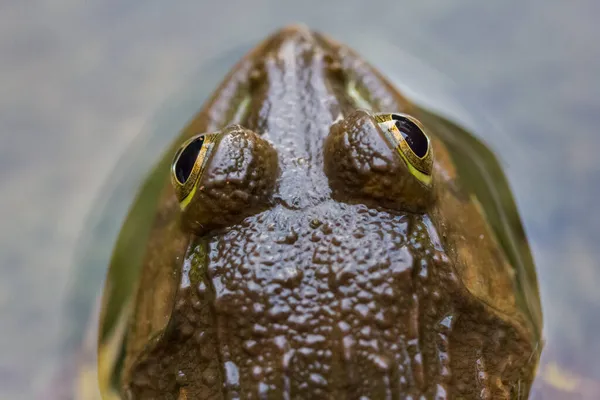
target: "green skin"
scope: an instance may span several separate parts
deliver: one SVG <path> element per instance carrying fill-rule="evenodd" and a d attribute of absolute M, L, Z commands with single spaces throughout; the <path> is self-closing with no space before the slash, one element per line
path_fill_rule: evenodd
<path fill-rule="evenodd" d="M 306 399 L 497 398 L 526 398 L 539 358 L 541 315 L 533 264 L 510 191 L 493 155 L 465 131 L 407 101 L 383 77 L 348 48 L 301 26 L 290 26 L 274 34 L 241 60 L 182 134 L 179 143 L 201 132 L 220 133 L 196 184 L 197 190 L 182 212 L 178 188 L 164 182 L 141 263 L 123 261 L 127 250 L 120 243 L 111 268 L 140 268 L 128 328 L 126 351 L 118 372 L 119 389 L 129 398 L 218 399 L 235 398 Z M 432 186 L 418 182 L 373 118 L 374 112 L 402 112 L 418 118 L 427 130 L 434 156 Z M 114 323 L 110 276 L 105 295 L 102 339 Z M 483 158 L 469 157 L 473 149 Z"/>

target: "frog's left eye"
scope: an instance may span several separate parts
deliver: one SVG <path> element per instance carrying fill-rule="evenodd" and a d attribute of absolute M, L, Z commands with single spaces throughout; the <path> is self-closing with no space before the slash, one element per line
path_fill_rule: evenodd
<path fill-rule="evenodd" d="M 356 110 L 341 121 L 336 122 L 331 128 L 325 143 L 324 153 L 325 171 L 334 192 L 342 200 L 367 203 L 407 211 L 424 212 L 434 199 L 432 187 L 433 153 L 432 146 L 424 128 L 418 120 L 411 116 L 403 114 L 373 114 L 364 110 Z"/>
<path fill-rule="evenodd" d="M 171 179 L 182 209 L 186 208 L 194 194 L 203 171 L 209 158 L 212 149 L 216 141 L 217 134 L 201 134 L 193 137 L 182 144 L 175 155 L 172 164 Z"/>
<path fill-rule="evenodd" d="M 277 155 L 270 143 L 254 132 L 237 125 L 230 125 L 220 132 L 197 135 L 184 142 L 175 155 L 171 167 L 171 181 L 180 205 L 183 226 L 198 234 L 214 228 L 236 223 L 269 205 L 271 195 L 279 172 Z"/>

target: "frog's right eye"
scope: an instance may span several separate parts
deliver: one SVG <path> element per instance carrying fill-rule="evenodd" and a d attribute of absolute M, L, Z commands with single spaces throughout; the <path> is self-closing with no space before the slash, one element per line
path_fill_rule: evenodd
<path fill-rule="evenodd" d="M 278 163 L 276 152 L 268 142 L 257 134 L 238 125 L 231 125 L 221 132 L 197 135 L 184 142 L 176 153 L 171 166 L 171 181 L 181 208 L 183 225 L 199 234 L 209 229 L 237 222 L 267 206 L 278 175 Z"/>
<path fill-rule="evenodd" d="M 324 153 L 325 169 L 335 195 L 340 195 L 341 200 L 364 202 L 374 205 L 406 211 L 424 212 L 433 200 L 433 151 L 430 140 L 422 124 L 414 117 L 403 114 L 373 114 L 364 110 L 356 110 L 341 121 L 336 122 L 331 128 L 325 143 Z"/>

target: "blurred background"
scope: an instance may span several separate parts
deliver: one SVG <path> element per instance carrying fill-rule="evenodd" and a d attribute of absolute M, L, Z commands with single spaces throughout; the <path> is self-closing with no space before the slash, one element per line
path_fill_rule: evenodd
<path fill-rule="evenodd" d="M 241 55 L 273 30 L 291 22 L 303 22 L 355 48 L 415 98 L 441 110 L 475 130 L 498 153 L 513 188 L 537 264 L 544 313 L 546 342 L 540 374 L 562 380 L 566 390 L 600 381 L 600 289 L 600 215 L 597 198 L 600 193 L 600 78 L 600 24 L 600 2 L 593 0 L 566 2 L 561 0 L 499 1 L 454 0 L 396 1 L 196 1 L 169 3 L 150 0 L 122 2 L 111 0 L 94 2 L 31 0 L 26 2 L 5 0 L 0 4 L 0 297 L 0 399 L 45 398 L 72 356 L 92 310 L 118 230 L 142 176 Z M 73 296 L 83 293 L 88 299 L 73 311 Z"/>

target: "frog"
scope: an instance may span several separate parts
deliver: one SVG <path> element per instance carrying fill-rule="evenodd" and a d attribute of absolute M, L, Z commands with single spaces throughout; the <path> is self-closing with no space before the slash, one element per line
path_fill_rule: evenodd
<path fill-rule="evenodd" d="M 528 397 L 543 345 L 541 308 L 534 263 L 509 185 L 494 154 L 484 144 L 455 123 L 408 100 L 384 76 L 349 47 L 303 25 L 289 25 L 272 34 L 241 59 L 194 118 L 184 128 L 136 199 L 148 205 L 140 215 L 134 204 L 113 257 L 111 271 L 119 270 L 136 277 L 128 307 L 115 311 L 116 281 L 111 273 L 107 277 L 100 320 L 99 365 L 101 385 L 109 381 L 114 398 L 141 399 L 512 399 Z M 122 341 L 109 352 L 105 345 L 117 330 Z M 143 221 L 145 228 L 131 233 L 132 221 Z M 126 238 L 136 237 L 135 247 Z"/>

